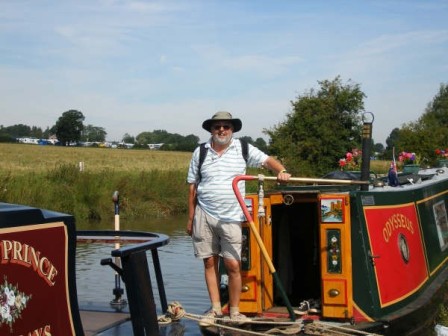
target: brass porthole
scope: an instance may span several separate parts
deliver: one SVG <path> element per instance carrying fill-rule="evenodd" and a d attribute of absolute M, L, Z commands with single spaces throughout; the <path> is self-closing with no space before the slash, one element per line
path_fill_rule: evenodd
<path fill-rule="evenodd" d="M 400 233 L 398 236 L 398 246 L 402 256 L 403 260 L 406 264 L 409 262 L 410 254 L 409 247 L 405 236 L 403 235 L 405 234 Z"/>
<path fill-rule="evenodd" d="M 294 203 L 294 196 L 290 194 L 286 194 L 285 196 L 284 194 L 283 201 L 285 205 L 290 205 Z"/>

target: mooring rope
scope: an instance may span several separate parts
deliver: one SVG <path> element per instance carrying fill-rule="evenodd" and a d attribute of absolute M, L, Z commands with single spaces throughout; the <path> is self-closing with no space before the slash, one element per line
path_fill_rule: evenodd
<path fill-rule="evenodd" d="M 259 332 L 240 328 L 231 326 L 226 324 L 216 323 L 210 322 L 209 325 L 212 326 L 219 328 L 233 331 L 237 331 L 240 335 L 242 334 L 253 335 L 257 335 L 262 336 L 271 335 L 273 334 L 268 332 L 270 331 L 264 332 Z M 186 313 L 185 317 L 199 322 L 203 317 L 202 315 L 198 315 Z M 289 333 L 281 332 L 286 335 L 293 335 L 298 334 L 301 330 L 301 328 L 298 328 Z M 215 318 L 216 321 L 225 321 L 230 322 L 230 320 L 225 318 Z M 279 327 L 274 329 L 276 329 L 280 331 Z"/>
<path fill-rule="evenodd" d="M 158 323 L 161 324 L 169 324 L 174 321 L 177 321 L 184 317 L 186 313 L 182 306 L 179 302 L 175 301 L 168 305 L 167 311 L 164 316 L 159 316 L 158 319 Z"/>
<path fill-rule="evenodd" d="M 292 335 L 297 334 L 303 329 L 303 323 L 288 322 L 278 321 L 280 322 L 268 321 L 262 321 L 252 320 L 246 323 L 259 324 L 266 324 L 287 325 L 288 327 L 282 329 L 278 327 L 263 333 L 239 328 L 225 324 L 231 322 L 229 318 L 219 318 L 217 317 L 213 320 L 224 322 L 222 323 L 216 323 L 210 322 L 210 326 L 214 326 L 220 328 L 239 332 L 250 335 L 260 335 L 262 336 L 271 335 L 275 332 L 287 335 Z M 157 318 L 160 325 L 166 325 L 179 320 L 184 317 L 199 322 L 205 316 L 185 312 L 185 311 L 179 302 L 175 301 L 168 305 L 166 314 Z"/>
<path fill-rule="evenodd" d="M 221 323 L 209 322 L 210 326 L 216 327 L 233 331 L 237 331 L 241 334 L 267 336 L 265 335 L 294 335 L 298 334 L 302 331 L 309 335 L 330 336 L 352 336 L 356 335 L 375 336 L 380 336 L 380 335 L 350 328 L 336 325 L 319 321 L 314 321 L 309 323 L 305 323 L 301 320 L 291 321 L 272 321 L 260 319 L 252 319 L 243 324 L 253 324 L 274 325 L 278 326 L 264 332 L 259 332 L 230 326 L 231 320 L 227 317 L 223 318 L 215 317 L 214 320 Z M 168 305 L 166 314 L 158 317 L 159 324 L 163 325 L 178 321 L 184 317 L 195 321 L 200 322 L 204 315 L 202 315 L 187 313 L 179 302 L 175 301 Z"/>
<path fill-rule="evenodd" d="M 345 335 L 352 336 L 356 335 L 375 336 L 381 336 L 381 335 L 351 328 L 332 324 L 319 321 L 313 321 L 313 323 L 310 323 L 305 326 L 305 332 L 309 333 L 315 331 L 320 333 L 315 335 L 339 335 L 343 336 Z M 333 334 L 323 334 L 319 332 L 323 332 L 328 331 Z M 313 329 L 315 330 L 308 330 Z"/>

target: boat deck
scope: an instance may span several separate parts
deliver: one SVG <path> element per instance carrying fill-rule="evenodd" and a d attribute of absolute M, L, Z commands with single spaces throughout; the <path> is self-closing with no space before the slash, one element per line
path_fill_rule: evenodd
<path fill-rule="evenodd" d="M 121 312 L 105 305 L 94 305 L 89 303 L 81 306 L 80 313 L 84 334 L 84 336 L 106 336 L 129 335 L 133 335 L 134 331 L 128 308 L 127 306 Z M 164 324 L 159 325 L 160 335 L 193 335 L 195 336 L 200 334 L 200 330 L 196 321 L 184 319 L 178 323 Z"/>
<path fill-rule="evenodd" d="M 125 322 L 130 321 L 130 314 L 128 313 L 113 312 L 95 311 L 91 311 L 81 310 L 80 314 L 85 336 L 90 336 L 97 335 L 102 332 L 113 329 L 121 325 Z"/>

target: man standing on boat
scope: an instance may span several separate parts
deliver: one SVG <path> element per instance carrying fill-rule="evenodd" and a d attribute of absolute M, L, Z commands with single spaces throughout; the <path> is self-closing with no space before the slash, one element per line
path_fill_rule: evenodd
<path fill-rule="evenodd" d="M 193 153 L 189 168 L 187 180 L 189 184 L 189 216 L 187 224 L 187 233 L 192 236 L 195 256 L 204 260 L 205 278 L 212 308 L 200 322 L 200 326 L 207 326 L 214 322 L 214 318 L 222 314 L 219 287 L 219 256 L 223 257 L 229 280 L 229 304 L 230 320 L 239 323 L 246 321 L 247 317 L 239 312 L 239 307 L 241 288 L 241 255 L 242 239 L 241 224 L 244 219 L 242 210 L 232 188 L 232 183 L 235 176 L 246 174 L 246 167 L 264 167 L 276 173 L 279 181 L 284 182 L 288 181 L 291 176 L 280 162 L 251 145 L 233 138 L 233 134 L 241 130 L 242 126 L 241 120 L 233 117 L 229 112 L 217 112 L 212 118 L 204 121 L 201 127 L 211 133 L 211 137 L 203 146 L 199 146 Z M 244 180 L 238 186 L 244 198 L 245 192 Z"/>

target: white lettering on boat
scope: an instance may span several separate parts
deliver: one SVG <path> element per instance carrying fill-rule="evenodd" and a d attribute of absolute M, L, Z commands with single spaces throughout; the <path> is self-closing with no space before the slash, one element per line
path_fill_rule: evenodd
<path fill-rule="evenodd" d="M 412 234 L 414 234 L 414 225 L 412 221 L 407 217 L 403 214 L 399 213 L 396 213 L 389 217 L 387 221 L 385 223 L 383 230 L 383 237 L 386 242 L 390 242 L 389 241 L 394 231 L 400 228 L 406 229 L 407 230 Z"/>
<path fill-rule="evenodd" d="M 31 332 L 29 332 L 28 331 L 27 336 L 51 336 L 51 327 L 50 325 L 46 325 L 45 327 L 37 329 Z M 20 335 L 23 336 L 25 335 Z"/>
<path fill-rule="evenodd" d="M 41 252 L 36 250 L 35 248 L 26 244 L 22 244 L 21 242 L 12 240 L 2 240 L 0 243 L 0 263 L 3 264 L 12 263 L 28 267 L 32 267 L 37 274 L 46 281 L 49 286 L 55 286 L 55 277 L 57 276 L 58 272 L 56 268 L 50 260 L 46 256 L 41 256 Z"/>

